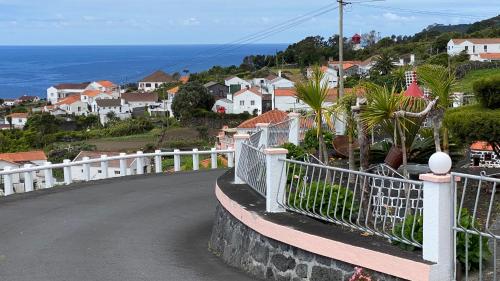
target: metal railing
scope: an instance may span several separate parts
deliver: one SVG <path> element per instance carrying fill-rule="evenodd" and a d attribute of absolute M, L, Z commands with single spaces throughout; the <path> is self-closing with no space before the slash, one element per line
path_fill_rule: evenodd
<path fill-rule="evenodd" d="M 249 143 L 243 143 L 241 149 L 241 155 L 239 159 L 238 167 L 237 172 L 237 176 L 250 186 L 250 187 L 261 195 L 265 197 L 266 195 L 266 157 L 264 152 L 253 146 Z"/>
<path fill-rule="evenodd" d="M 474 175 L 459 173 L 452 173 L 452 188 L 455 205 L 453 226 L 454 236 L 454 254 L 456 265 L 454 272 L 456 280 L 499 280 L 500 274 L 500 252 L 498 248 L 498 243 L 500 240 L 500 201 L 498 198 L 498 188 L 500 184 L 500 179 L 481 175 Z M 461 180 L 456 182 L 457 177 Z"/>
<path fill-rule="evenodd" d="M 285 198 L 278 198 L 278 202 L 281 202 L 288 211 L 296 212 L 322 220 L 334 223 L 364 232 L 368 235 L 377 235 L 388 239 L 396 243 L 401 243 L 415 247 L 422 248 L 422 236 L 418 234 L 422 226 L 423 186 L 422 182 L 367 173 L 286 159 L 282 176 L 286 178 L 287 182 L 283 193 Z"/>
<path fill-rule="evenodd" d="M 263 131 L 261 130 L 260 130 L 256 132 L 251 134 L 249 139 L 248 140 L 251 145 L 255 147 L 258 147 L 260 142 L 261 136 Z"/>
<path fill-rule="evenodd" d="M 143 174 L 151 170 L 150 168 L 154 167 L 154 172 L 159 173 L 163 172 L 163 168 L 162 157 L 173 157 L 174 163 L 173 171 L 181 171 L 181 156 L 192 155 L 192 170 L 200 170 L 200 155 L 210 155 L 210 167 L 215 170 L 218 166 L 217 156 L 221 154 L 225 155 L 227 159 L 227 167 L 234 167 L 234 149 L 218 150 L 214 148 L 210 150 L 202 151 L 195 149 L 191 151 L 185 151 L 175 150 L 172 152 L 155 151 L 154 153 L 144 153 L 139 151 L 135 154 L 128 154 L 122 153 L 118 156 L 109 156 L 103 155 L 99 158 L 91 158 L 85 157 L 81 160 L 77 161 L 64 160 L 63 163 L 54 164 L 47 162 L 41 166 L 35 166 L 28 164 L 21 168 L 15 168 L 7 167 L 3 170 L 0 170 L 0 176 L 3 181 L 3 187 L 0 191 L 0 195 L 10 195 L 17 192 L 16 188 L 22 184 L 22 192 L 29 192 L 35 190 L 39 185 L 42 188 L 50 188 L 56 185 L 68 185 L 74 182 L 81 181 L 89 181 L 136 174 Z M 54 169 L 63 169 L 64 182 L 56 182 L 53 173 Z M 115 167 L 117 174 L 111 173 L 108 168 L 111 161 L 119 161 L 119 167 Z M 72 171 L 71 167 L 81 167 L 81 174 L 77 177 Z M 127 163 L 127 159 L 134 159 L 135 167 L 129 167 Z M 154 160 L 150 165 L 144 161 L 148 158 L 153 158 Z M 95 175 L 91 176 L 91 168 L 97 168 Z M 99 164 L 97 167 L 91 166 L 93 164 Z"/>
<path fill-rule="evenodd" d="M 291 121 L 292 120 L 288 119 L 284 121 L 282 121 L 282 122 L 270 125 L 268 128 L 267 146 L 270 147 L 278 147 L 288 142 L 289 142 L 289 137 L 290 131 Z"/>

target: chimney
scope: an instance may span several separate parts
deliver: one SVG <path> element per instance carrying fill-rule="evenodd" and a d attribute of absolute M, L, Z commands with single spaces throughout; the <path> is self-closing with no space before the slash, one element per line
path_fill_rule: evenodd
<path fill-rule="evenodd" d="M 280 69 L 278 72 L 278 77 L 282 77 L 282 72 Z"/>
<path fill-rule="evenodd" d="M 410 56 L 410 63 L 412 66 L 415 62 L 415 56 L 416 55 L 412 54 Z"/>

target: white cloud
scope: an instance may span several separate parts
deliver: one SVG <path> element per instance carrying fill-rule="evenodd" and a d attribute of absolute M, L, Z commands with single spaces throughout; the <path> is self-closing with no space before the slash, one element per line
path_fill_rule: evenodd
<path fill-rule="evenodd" d="M 199 25 L 200 23 L 200 21 L 195 17 L 190 17 L 192 18 L 188 18 L 182 21 L 182 24 L 186 26 L 192 26 Z"/>
<path fill-rule="evenodd" d="M 410 21 L 415 19 L 415 17 L 413 16 L 408 17 L 402 16 L 399 15 L 394 13 L 388 12 L 387 12 L 383 14 L 383 17 L 388 20 L 395 21 Z"/>

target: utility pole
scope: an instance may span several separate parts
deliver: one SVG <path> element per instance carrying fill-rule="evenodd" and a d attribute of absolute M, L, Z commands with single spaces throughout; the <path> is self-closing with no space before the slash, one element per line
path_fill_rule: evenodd
<path fill-rule="evenodd" d="M 338 0 L 339 6 L 339 80 L 338 87 L 337 100 L 344 96 L 344 78 L 343 59 L 343 50 L 344 46 L 343 37 L 343 7 L 346 3 L 342 0 Z"/>

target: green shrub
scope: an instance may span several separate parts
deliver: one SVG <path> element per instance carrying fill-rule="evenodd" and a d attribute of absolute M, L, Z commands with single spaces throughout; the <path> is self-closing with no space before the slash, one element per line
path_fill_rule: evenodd
<path fill-rule="evenodd" d="M 476 81 L 473 85 L 473 90 L 476 96 L 479 100 L 482 105 L 487 108 L 494 109 L 500 108 L 500 75 L 493 76 L 483 79 Z"/>
<path fill-rule="evenodd" d="M 306 132 L 304 137 L 303 146 L 306 150 L 317 150 L 319 146 L 319 142 L 316 129 L 311 129 L 307 131 Z M 326 146 L 329 150 L 333 148 L 333 140 L 334 136 L 331 132 L 323 130 L 323 135 Z"/>
<path fill-rule="evenodd" d="M 464 142 L 469 143 L 479 140 L 482 140 L 490 142 L 496 142 L 500 141 L 500 109 L 495 110 L 483 108 L 479 105 L 470 105 L 448 110 L 445 115 L 444 124 L 449 130 L 454 137 Z"/>
<path fill-rule="evenodd" d="M 300 146 L 298 146 L 292 143 L 286 143 L 281 146 L 281 147 L 287 149 L 288 151 L 287 158 L 290 159 L 299 160 L 303 160 L 306 153 L 304 149 Z"/>
<path fill-rule="evenodd" d="M 301 180 L 297 189 L 289 193 L 289 202 L 292 207 L 299 208 L 309 212 L 313 212 L 327 216 L 348 219 L 348 218 L 357 216 L 357 212 L 359 211 L 359 204 L 354 200 L 354 195 L 352 191 L 338 185 L 334 185 L 323 182 L 318 182 L 314 181 L 309 183 Z"/>

